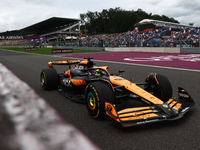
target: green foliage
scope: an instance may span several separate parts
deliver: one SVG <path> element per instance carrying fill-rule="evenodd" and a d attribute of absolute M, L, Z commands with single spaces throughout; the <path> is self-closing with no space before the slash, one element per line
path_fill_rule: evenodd
<path fill-rule="evenodd" d="M 193 23 L 189 23 L 190 26 L 193 26 L 195 24 Z"/>
<path fill-rule="evenodd" d="M 95 31 L 96 34 L 107 33 L 116 33 L 125 32 L 133 29 L 133 25 L 144 19 L 151 19 L 170 22 L 176 23 L 180 23 L 178 21 L 173 18 L 170 18 L 164 15 L 161 16 L 156 14 L 154 15 L 152 15 L 152 13 L 149 14 L 142 10 L 143 9 L 139 9 L 136 11 L 132 10 L 130 11 L 124 10 L 119 7 L 114 8 L 116 9 L 111 8 L 107 10 L 105 9 L 102 10 L 102 12 L 93 12 L 89 11 L 86 13 L 80 14 L 80 19 L 81 19 L 86 23 L 86 27 L 89 32 L 92 33 L 95 29 L 96 33 Z"/>

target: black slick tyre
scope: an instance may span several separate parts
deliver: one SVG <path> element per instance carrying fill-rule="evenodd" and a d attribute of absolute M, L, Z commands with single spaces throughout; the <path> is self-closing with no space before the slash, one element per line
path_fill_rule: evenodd
<path fill-rule="evenodd" d="M 101 82 L 93 82 L 88 85 L 85 90 L 85 96 L 86 106 L 89 113 L 92 118 L 97 119 L 102 119 L 104 118 L 106 114 L 105 107 L 105 101 L 109 101 L 114 102 L 115 99 L 114 94 L 111 88 L 107 83 Z"/>
<path fill-rule="evenodd" d="M 41 71 L 40 78 L 41 84 L 43 89 L 46 90 L 53 90 L 57 88 L 58 84 L 58 75 L 56 70 L 54 69 L 44 69 Z"/>
<path fill-rule="evenodd" d="M 148 84 L 150 84 L 145 87 L 145 91 L 152 92 L 154 96 L 158 97 L 160 99 L 165 102 L 169 100 L 172 96 L 172 87 L 170 81 L 164 76 L 160 74 L 152 73 L 146 78 L 145 82 L 146 81 Z"/>

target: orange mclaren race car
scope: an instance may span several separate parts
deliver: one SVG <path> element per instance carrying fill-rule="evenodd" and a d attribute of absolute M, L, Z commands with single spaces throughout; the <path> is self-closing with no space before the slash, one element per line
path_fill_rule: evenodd
<path fill-rule="evenodd" d="M 78 60 L 52 61 L 48 62 L 49 69 L 43 69 L 41 73 L 41 84 L 44 90 L 57 89 L 59 93 L 76 102 L 85 103 L 89 113 L 92 118 L 99 119 L 106 117 L 124 127 L 132 126 L 167 120 L 175 120 L 180 118 L 194 106 L 194 102 L 186 90 L 180 87 L 178 89 L 178 99 L 172 99 L 172 87 L 170 82 L 165 76 L 155 73 L 150 73 L 144 83 L 134 83 L 126 79 L 122 75 L 123 71 L 119 71 L 119 73 L 113 74 L 109 74 L 107 66 L 96 67 L 90 57 L 86 58 L 82 61 Z M 59 74 L 57 72 L 53 67 L 53 65 L 69 65 L 69 70 Z"/>

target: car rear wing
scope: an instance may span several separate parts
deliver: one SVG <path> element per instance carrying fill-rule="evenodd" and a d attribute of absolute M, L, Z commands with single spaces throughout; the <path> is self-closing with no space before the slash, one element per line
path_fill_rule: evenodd
<path fill-rule="evenodd" d="M 49 68 L 53 69 L 53 65 L 69 65 L 69 69 L 71 69 L 71 65 L 74 65 L 79 64 L 84 66 L 85 69 L 85 67 L 88 68 L 92 68 L 95 63 L 94 63 L 90 60 L 94 58 L 92 57 L 86 57 L 83 59 L 88 59 L 86 60 L 81 60 L 83 61 L 77 60 L 66 60 L 62 61 L 64 60 L 54 61 L 49 61 L 48 64 Z"/>
<path fill-rule="evenodd" d="M 62 61 L 49 61 L 48 64 L 49 68 L 53 69 L 53 65 L 69 65 L 69 68 L 71 68 L 70 64 L 71 65 L 75 65 L 81 62 L 80 60 L 66 60 Z"/>

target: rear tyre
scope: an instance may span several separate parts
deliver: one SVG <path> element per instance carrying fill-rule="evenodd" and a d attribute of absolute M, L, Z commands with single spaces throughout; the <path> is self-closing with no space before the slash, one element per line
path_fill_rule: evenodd
<path fill-rule="evenodd" d="M 86 88 L 85 92 L 85 96 L 86 106 L 89 113 L 92 118 L 98 119 L 102 119 L 104 118 L 106 114 L 105 107 L 105 101 L 114 102 L 115 100 L 114 94 L 111 88 L 108 84 L 101 82 L 92 82 L 94 83 L 90 83 Z"/>
<path fill-rule="evenodd" d="M 145 90 L 152 93 L 152 94 L 160 99 L 165 102 L 169 100 L 172 96 L 172 87 L 170 81 L 164 76 L 160 74 L 152 73 L 146 78 L 147 79 L 145 81 L 149 84 L 145 86 Z"/>
<path fill-rule="evenodd" d="M 57 88 L 58 84 L 58 75 L 56 70 L 54 69 L 44 69 L 41 71 L 40 78 L 41 84 L 44 90 L 53 90 Z"/>

